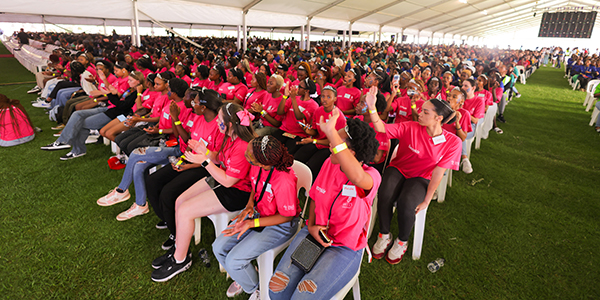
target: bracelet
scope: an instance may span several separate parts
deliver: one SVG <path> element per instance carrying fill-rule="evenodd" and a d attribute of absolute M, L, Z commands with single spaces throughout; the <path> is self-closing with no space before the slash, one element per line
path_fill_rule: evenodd
<path fill-rule="evenodd" d="M 54 73 L 52 73 L 52 76 L 56 76 L 56 74 Z"/>
<path fill-rule="evenodd" d="M 254 227 L 260 227 L 260 222 L 258 218 L 256 219 L 254 219 Z"/>
<path fill-rule="evenodd" d="M 287 98 L 289 97 L 284 95 L 283 98 L 285 100 L 289 99 Z"/>
<path fill-rule="evenodd" d="M 457 128 L 456 127 L 456 131 L 458 131 L 462 129 L 461 127 Z"/>
<path fill-rule="evenodd" d="M 143 96 L 141 95 L 143 94 L 138 92 L 137 95 L 139 97 Z"/>
<path fill-rule="evenodd" d="M 201 163 L 202 167 L 206 168 L 209 164 L 211 161 L 208 157 L 204 162 Z"/>
<path fill-rule="evenodd" d="M 416 109 L 416 104 L 412 104 L 414 105 L 411 105 L 411 109 Z"/>
<path fill-rule="evenodd" d="M 159 129 L 159 134 L 163 134 L 163 129 Z"/>
<path fill-rule="evenodd" d="M 210 152 L 209 148 L 208 150 L 207 148 L 205 155 L 206 156 L 208 156 Z"/>
<path fill-rule="evenodd" d="M 105 97 L 107 97 L 107 94 L 102 95 Z"/>
<path fill-rule="evenodd" d="M 344 143 L 340 144 L 333 148 L 333 153 L 336 154 L 337 154 L 342 151 L 347 149 L 347 145 L 344 141 Z"/>
<path fill-rule="evenodd" d="M 268 113 L 264 110 L 263 109 L 260 113 L 262 117 L 263 116 Z"/>
<path fill-rule="evenodd" d="M 97 99 L 94 98 L 93 100 L 96 104 L 97 103 Z"/>
<path fill-rule="evenodd" d="M 372 114 L 377 114 L 377 110 L 375 109 L 373 110 L 369 110 L 369 113 Z"/>
<path fill-rule="evenodd" d="M 317 144 L 317 139 L 313 139 L 312 143 L 315 144 Z"/>
<path fill-rule="evenodd" d="M 177 120 L 179 121 L 175 121 L 174 124 L 175 125 L 181 125 L 182 124 L 181 121 Z"/>

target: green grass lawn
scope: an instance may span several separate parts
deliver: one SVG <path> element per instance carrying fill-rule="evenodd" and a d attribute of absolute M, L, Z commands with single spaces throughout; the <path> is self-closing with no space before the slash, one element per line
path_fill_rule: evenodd
<path fill-rule="evenodd" d="M 591 113 L 586 113 L 582 105 L 584 93 L 570 90 L 561 70 L 542 68 L 529 78 L 526 85 L 516 85 L 524 96 L 511 102 L 505 112 L 507 124 L 499 124 L 505 134 L 490 133 L 490 138 L 472 153 L 473 174 L 454 172 L 454 181 L 444 203 L 433 202 L 428 211 L 422 257 L 418 262 L 410 258 L 411 246 L 401 264 L 393 266 L 384 261 L 363 262 L 360 278 L 362 299 L 427 299 L 450 298 L 485 299 L 594 299 L 600 298 L 598 253 L 600 229 L 599 222 L 600 137 L 588 124 Z M 0 179 L 2 183 L 0 195 L 0 296 L 5 299 L 225 299 L 225 292 L 231 281 L 218 271 L 214 257 L 212 268 L 205 268 L 198 260 L 197 253 L 200 248 L 209 249 L 215 235 L 210 221 L 203 220 L 202 243 L 192 247 L 195 262 L 190 270 L 165 283 L 153 283 L 150 278 L 152 260 L 163 253 L 160 246 L 169 233 L 153 228 L 158 219 L 153 213 L 124 222 L 115 221 L 116 215 L 130 206 L 130 201 L 110 207 L 100 207 L 94 202 L 119 183 L 123 171 L 111 171 L 105 162 L 111 154 L 108 146 L 90 144 L 86 156 L 68 161 L 58 160 L 67 150 L 51 152 L 42 151 L 38 148 L 55 140 L 48 116 L 28 103 L 36 97 L 25 93 L 33 84 L 0 86 L 0 93 L 21 100 L 36 125 L 44 130 L 31 143 L 1 150 Z M 0 58 L 0 83 L 36 80 L 33 76 L 11 58 Z M 433 275 L 426 269 L 427 263 L 439 257 L 446 258 L 446 265 Z M 392 233 L 398 232 L 393 221 Z"/>

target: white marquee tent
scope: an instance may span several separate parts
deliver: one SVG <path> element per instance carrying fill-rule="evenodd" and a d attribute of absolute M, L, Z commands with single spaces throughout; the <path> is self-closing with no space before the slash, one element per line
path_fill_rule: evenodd
<path fill-rule="evenodd" d="M 301 32 L 303 38 L 313 32 L 335 35 L 340 31 L 352 31 L 371 34 L 374 40 L 383 33 L 424 37 L 432 40 L 448 38 L 472 42 L 504 34 L 514 34 L 525 29 L 537 34 L 543 12 L 600 10 L 600 2 L 592 0 L 400 0 L 190 0 L 105 0 L 101 2 L 73 0 L 24 0 L 14 1 L 2 0 L 0 7 L 0 22 L 15 22 L 94 25 L 99 26 L 135 26 L 134 20 L 139 20 L 139 26 L 150 27 L 153 20 L 175 28 L 204 28 L 236 30 L 243 32 L 250 30 L 289 32 Z"/>

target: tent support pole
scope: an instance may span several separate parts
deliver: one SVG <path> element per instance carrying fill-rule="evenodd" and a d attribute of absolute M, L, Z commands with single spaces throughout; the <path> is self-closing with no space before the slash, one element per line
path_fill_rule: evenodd
<path fill-rule="evenodd" d="M 305 44 L 305 26 L 303 26 L 305 25 L 301 26 L 301 34 L 300 32 L 301 36 L 300 45 L 301 50 L 305 50 L 306 49 Z"/>
<path fill-rule="evenodd" d="M 135 32 L 135 43 L 137 47 L 141 46 L 141 39 L 139 29 L 139 24 L 138 7 L 137 0 L 134 0 L 133 3 L 134 20 Z M 133 43 L 134 38 L 132 35 L 132 45 Z"/>

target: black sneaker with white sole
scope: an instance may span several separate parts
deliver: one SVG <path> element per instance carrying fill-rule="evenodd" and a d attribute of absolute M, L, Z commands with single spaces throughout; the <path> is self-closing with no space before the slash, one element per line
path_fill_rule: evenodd
<path fill-rule="evenodd" d="M 159 257 L 153 260 L 152 265 L 152 266 L 154 269 L 158 269 L 168 260 L 172 257 L 175 251 L 175 247 L 173 247 L 166 252 L 166 253 Z"/>
<path fill-rule="evenodd" d="M 46 150 L 51 151 L 56 150 L 67 149 L 71 147 L 70 145 L 62 143 L 60 143 L 57 141 L 47 145 L 40 148 L 42 150 Z"/>
<path fill-rule="evenodd" d="M 156 282 L 164 282 L 169 280 L 178 274 L 185 271 L 191 267 L 192 263 L 191 253 L 188 252 L 184 261 L 178 264 L 173 256 L 164 262 L 162 266 L 158 269 L 153 271 L 151 275 L 151 279 Z"/>
<path fill-rule="evenodd" d="M 174 246 L 175 242 L 175 236 L 171 234 L 170 234 L 168 239 L 162 244 L 161 248 L 164 250 L 168 250 L 172 248 Z"/>
<path fill-rule="evenodd" d="M 168 227 L 167 228 L 167 223 L 164 221 L 160 221 L 154 226 L 158 229 L 167 229 Z M 121 163 L 123 163 L 122 161 Z"/>
<path fill-rule="evenodd" d="M 60 157 L 60 160 L 64 160 L 62 161 L 68 160 L 82 156 L 83 156 L 87 153 L 75 154 L 72 152 L 68 152 L 68 153 Z"/>

